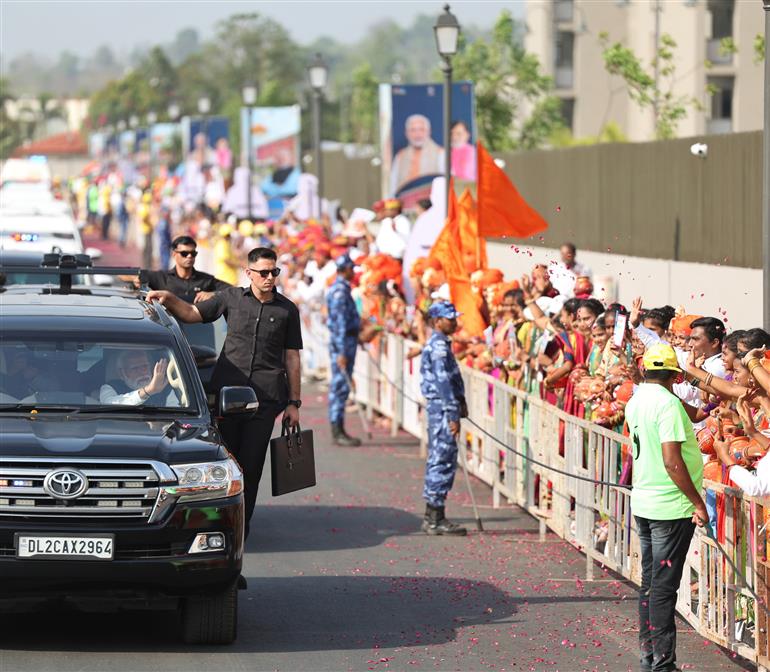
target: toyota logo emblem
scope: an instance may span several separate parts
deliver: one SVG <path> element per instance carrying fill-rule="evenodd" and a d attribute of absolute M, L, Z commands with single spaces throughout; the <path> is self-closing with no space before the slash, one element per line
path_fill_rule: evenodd
<path fill-rule="evenodd" d="M 44 481 L 43 488 L 48 494 L 57 499 L 67 500 L 76 498 L 82 495 L 86 490 L 88 486 L 88 482 L 85 476 L 81 472 L 71 469 L 58 469 L 48 473 Z"/>

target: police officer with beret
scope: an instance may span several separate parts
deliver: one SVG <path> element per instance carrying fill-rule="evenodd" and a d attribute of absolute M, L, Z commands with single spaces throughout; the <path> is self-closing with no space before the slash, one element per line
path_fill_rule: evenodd
<path fill-rule="evenodd" d="M 466 529 L 445 518 L 445 501 L 454 481 L 458 455 L 457 439 L 460 429 L 460 417 L 467 417 L 464 385 L 457 362 L 452 352 L 449 336 L 457 330 L 457 319 L 460 315 L 451 302 L 441 301 L 430 305 L 428 316 L 433 322 L 433 332 L 423 349 L 420 369 L 421 379 L 421 391 L 427 402 L 428 440 L 428 451 L 423 496 L 427 503 L 422 530 L 430 535 L 447 535 L 462 536 L 467 533 Z"/>
<path fill-rule="evenodd" d="M 360 317 L 351 293 L 351 283 L 354 273 L 354 263 L 347 253 L 336 258 L 337 276 L 327 295 L 328 319 L 327 323 L 330 335 L 329 347 L 332 375 L 329 391 L 329 415 L 333 444 L 353 447 L 361 445 L 360 439 L 349 436 L 344 427 L 345 406 L 350 392 L 360 327 Z"/>

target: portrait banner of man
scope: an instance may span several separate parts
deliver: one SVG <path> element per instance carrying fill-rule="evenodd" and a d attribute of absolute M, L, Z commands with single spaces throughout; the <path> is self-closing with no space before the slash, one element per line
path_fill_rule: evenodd
<path fill-rule="evenodd" d="M 194 155 L 201 165 L 216 164 L 216 149 L 218 141 L 222 139 L 229 140 L 229 121 L 227 117 L 221 116 L 210 116 L 205 119 L 198 117 L 183 117 L 180 123 L 180 129 L 185 156 Z"/>
<path fill-rule="evenodd" d="M 398 85 L 380 84 L 380 117 L 382 156 L 382 186 L 384 195 L 398 197 L 410 201 L 428 196 L 432 179 L 444 172 L 443 84 Z M 474 143 L 476 138 L 473 87 L 471 82 L 457 82 L 452 85 L 451 133 L 450 137 L 452 166 L 452 174 L 461 180 L 474 181 L 476 177 L 476 165 Z"/>

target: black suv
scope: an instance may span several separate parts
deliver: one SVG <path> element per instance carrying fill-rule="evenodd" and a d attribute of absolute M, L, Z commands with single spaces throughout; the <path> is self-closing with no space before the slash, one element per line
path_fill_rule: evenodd
<path fill-rule="evenodd" d="M 70 259 L 70 268 L 48 269 L 63 278 L 59 289 L 14 288 L 0 295 L 0 609 L 25 609 L 54 598 L 90 609 L 177 608 L 181 610 L 183 638 L 189 643 L 230 643 L 236 638 L 238 588 L 245 584 L 240 575 L 243 550 L 243 479 L 238 463 L 229 455 L 213 422 L 196 368 L 196 359 L 178 325 L 161 306 L 121 292 L 75 291 L 66 280 L 68 274 L 106 272 L 117 269 L 83 269 Z M 219 397 L 218 414 L 253 413 L 258 402 L 251 388 L 224 388 Z"/>

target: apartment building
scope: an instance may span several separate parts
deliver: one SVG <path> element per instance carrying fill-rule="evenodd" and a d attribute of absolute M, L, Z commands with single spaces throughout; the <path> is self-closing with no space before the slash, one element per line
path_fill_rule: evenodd
<path fill-rule="evenodd" d="M 668 34 L 676 41 L 674 94 L 700 100 L 702 111 L 691 108 L 686 119 L 678 123 L 678 137 L 761 129 L 763 109 L 763 65 L 755 62 L 754 43 L 756 35 L 763 32 L 764 12 L 760 0 L 527 0 L 525 47 L 540 58 L 545 71 L 554 78 L 557 95 L 562 99 L 565 122 L 576 138 L 597 135 L 607 122 L 615 122 L 633 142 L 654 139 L 654 112 L 650 109 L 642 109 L 630 99 L 621 77 L 609 75 L 604 67 L 600 34 L 607 33 L 612 43 L 618 41 L 632 49 L 650 69 L 660 36 Z M 724 38 L 731 38 L 738 50 L 731 54 L 721 48 Z"/>

